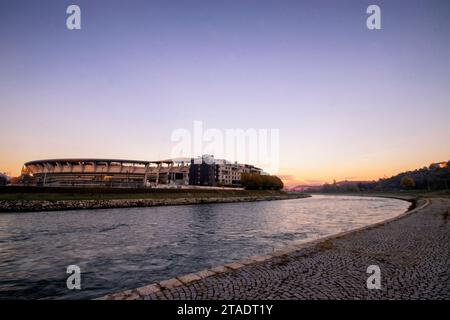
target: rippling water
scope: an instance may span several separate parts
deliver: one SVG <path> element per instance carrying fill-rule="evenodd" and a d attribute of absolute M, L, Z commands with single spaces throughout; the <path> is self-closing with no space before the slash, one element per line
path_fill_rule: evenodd
<path fill-rule="evenodd" d="M 160 207 L 4 214 L 0 214 L 0 299 L 17 298 L 35 299 L 40 298 L 89 298 L 140 286 L 176 276 L 240 260 L 253 255 L 267 253 L 290 244 L 303 242 L 370 224 L 398 215 L 407 210 L 409 203 L 393 199 L 339 196 L 314 196 L 304 199 L 243 203 L 195 205 Z M 67 290 L 66 285 L 66 267 L 73 264 L 80 266 L 82 272 L 81 281 L 82 290 Z"/>

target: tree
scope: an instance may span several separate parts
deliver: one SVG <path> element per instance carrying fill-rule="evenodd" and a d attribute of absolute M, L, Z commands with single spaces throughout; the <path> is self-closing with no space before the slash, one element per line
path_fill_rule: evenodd
<path fill-rule="evenodd" d="M 0 173 L 0 186 L 3 186 L 8 184 L 9 180 L 9 178 L 4 174 Z"/>
<path fill-rule="evenodd" d="M 401 186 L 406 189 L 411 189 L 415 187 L 415 182 L 413 178 L 409 176 L 405 176 L 401 178 Z"/>
<path fill-rule="evenodd" d="M 255 173 L 243 173 L 241 176 L 241 184 L 247 189 L 251 189 L 256 190 L 254 189 L 273 190 L 279 190 L 283 188 L 283 183 L 279 177 L 275 176 L 266 175 L 262 175 Z"/>

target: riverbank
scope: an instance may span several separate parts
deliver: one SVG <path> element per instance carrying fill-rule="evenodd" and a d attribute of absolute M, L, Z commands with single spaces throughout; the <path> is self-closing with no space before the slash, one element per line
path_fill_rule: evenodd
<path fill-rule="evenodd" d="M 304 244 L 263 256 L 254 257 L 243 261 L 178 277 L 136 289 L 105 296 L 101 299 L 304 299 L 450 299 L 450 225 L 448 221 L 450 214 L 450 200 L 442 198 L 417 199 L 417 208 L 395 218 L 370 226 Z M 381 271 L 381 290 L 368 290 L 366 284 L 368 275 L 367 270 L 368 265 L 378 265 Z M 410 196 L 405 196 L 404 200 L 412 200 Z"/>
<path fill-rule="evenodd" d="M 0 213 L 17 212 L 54 211 L 70 210 L 93 209 L 124 208 L 181 205 L 243 202 L 262 201 L 283 200 L 310 197 L 307 194 L 289 193 L 278 191 L 222 190 L 211 190 L 185 189 L 183 190 L 161 190 L 142 192 L 127 192 L 125 189 L 120 192 L 103 193 L 89 190 L 83 190 L 83 192 L 50 192 L 6 193 L 0 194 Z"/>

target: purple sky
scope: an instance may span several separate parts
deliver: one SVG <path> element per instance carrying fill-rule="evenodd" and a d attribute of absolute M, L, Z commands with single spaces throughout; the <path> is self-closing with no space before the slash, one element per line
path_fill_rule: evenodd
<path fill-rule="evenodd" d="M 0 1 L 0 107 L 2 123 L 0 130 L 0 170 L 17 174 L 23 162 L 34 159 L 64 157 L 106 157 L 155 160 L 169 157 L 173 144 L 170 140 L 171 133 L 178 128 L 192 129 L 193 120 L 201 120 L 207 128 L 280 128 L 280 173 L 287 180 L 304 181 L 376 178 L 450 158 L 450 1 L 282 1 L 249 0 L 81 1 L 19 1 Z M 66 30 L 66 9 L 69 4 L 79 4 L 82 12 L 82 30 Z M 382 14 L 382 30 L 371 31 L 366 28 L 366 9 L 369 4 L 379 4 Z"/>

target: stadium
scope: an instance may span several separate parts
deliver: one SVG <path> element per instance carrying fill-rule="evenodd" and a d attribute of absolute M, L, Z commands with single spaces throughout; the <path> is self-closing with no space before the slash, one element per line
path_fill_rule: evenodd
<path fill-rule="evenodd" d="M 22 169 L 22 183 L 27 185 L 48 186 L 96 186 L 119 187 L 149 187 L 153 185 L 179 185 L 188 184 L 190 161 L 186 159 L 184 160 L 172 160 L 150 161 L 115 159 L 84 159 L 80 158 L 72 159 L 53 159 L 32 161 L 25 163 Z"/>

